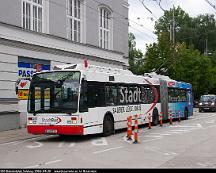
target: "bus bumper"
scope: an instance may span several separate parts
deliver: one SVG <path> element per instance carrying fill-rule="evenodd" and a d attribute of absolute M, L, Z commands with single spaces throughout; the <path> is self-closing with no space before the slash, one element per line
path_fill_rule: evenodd
<path fill-rule="evenodd" d="M 84 135 L 83 132 L 83 126 L 56 126 L 42 125 L 44 126 L 40 125 L 28 125 L 27 128 L 28 133 L 33 134 L 52 134 L 69 135 Z"/>

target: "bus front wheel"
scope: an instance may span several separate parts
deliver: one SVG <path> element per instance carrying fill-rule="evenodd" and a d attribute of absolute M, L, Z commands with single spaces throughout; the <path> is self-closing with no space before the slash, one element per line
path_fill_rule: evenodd
<path fill-rule="evenodd" d="M 109 136 L 114 133 L 114 122 L 112 116 L 108 115 L 106 115 L 103 122 L 103 136 Z"/>

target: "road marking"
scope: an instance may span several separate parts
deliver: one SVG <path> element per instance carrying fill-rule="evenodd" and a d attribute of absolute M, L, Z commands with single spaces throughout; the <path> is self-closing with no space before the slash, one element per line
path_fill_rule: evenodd
<path fill-rule="evenodd" d="M 208 165 L 202 163 L 198 163 L 196 164 L 203 167 L 207 167 Z"/>
<path fill-rule="evenodd" d="M 132 144 L 134 139 L 133 135 L 131 136 L 131 140 L 128 140 L 127 136 L 126 134 L 123 138 L 124 141 L 130 144 Z"/>
<path fill-rule="evenodd" d="M 157 138 L 162 138 L 162 136 L 154 135 L 147 135 L 143 137 Z"/>
<path fill-rule="evenodd" d="M 64 141 L 62 142 L 57 146 L 60 148 L 64 145 Z"/>
<path fill-rule="evenodd" d="M 63 160 L 53 160 L 55 161 L 50 161 L 45 163 L 45 165 L 53 164 L 54 163 L 61 162 Z"/>
<path fill-rule="evenodd" d="M 145 138 L 145 137 L 150 138 L 154 138 L 152 139 L 144 139 L 142 142 L 150 142 L 156 140 L 162 139 L 164 137 L 162 136 L 152 136 L 148 135 L 144 137 Z"/>
<path fill-rule="evenodd" d="M 199 124 L 193 125 L 182 125 L 170 126 L 170 128 L 178 128 L 176 127 L 185 128 L 202 128 L 202 125 L 198 123 Z"/>
<path fill-rule="evenodd" d="M 65 142 L 64 140 L 63 142 L 59 143 L 58 147 L 61 148 L 64 146 Z M 70 143 L 68 147 L 70 148 L 75 146 L 75 143 Z"/>
<path fill-rule="evenodd" d="M 145 147 L 144 149 L 158 153 L 164 155 L 169 156 L 174 155 L 178 154 L 177 153 L 170 151 L 165 151 L 159 148 L 157 148 Z M 163 151 L 164 151 L 164 152 L 163 153 Z"/>
<path fill-rule="evenodd" d="M 39 142 L 33 142 L 38 145 L 29 145 L 25 147 L 32 149 L 35 148 L 39 148 L 43 146 L 43 143 Z"/>
<path fill-rule="evenodd" d="M 99 151 L 93 152 L 95 154 L 102 153 L 107 151 L 119 149 L 124 147 L 122 146 L 119 147 L 111 148 Z"/>
<path fill-rule="evenodd" d="M 108 145 L 108 143 L 106 139 L 105 138 L 101 138 L 99 139 L 93 139 L 91 143 L 93 144 L 91 145 L 100 146 Z"/>
<path fill-rule="evenodd" d="M 44 136 L 39 136 L 41 137 L 35 137 L 23 140 L 18 140 L 4 143 L 0 144 L 0 146 L 2 146 L 12 144 L 17 145 L 23 143 L 27 141 L 29 141 L 37 139 L 44 138 Z"/>
<path fill-rule="evenodd" d="M 213 117 L 215 117 L 216 115 L 216 114 L 208 116 L 198 118 L 190 119 L 187 120 L 189 121 L 193 121 L 203 119 L 207 119 Z"/>
<path fill-rule="evenodd" d="M 39 164 L 26 167 L 24 168 L 35 168 L 39 167 L 43 165 L 47 165 L 59 162 L 63 161 L 61 160 L 55 160 L 53 161 L 46 162 L 43 164 Z"/>
<path fill-rule="evenodd" d="M 215 120 L 210 120 L 212 121 L 207 121 L 204 123 L 211 124 L 215 123 Z"/>
<path fill-rule="evenodd" d="M 170 130 L 170 133 L 179 134 L 188 133 L 192 131 L 188 130 L 177 129 L 175 130 Z"/>
<path fill-rule="evenodd" d="M 197 165 L 199 165 L 203 167 L 214 168 L 215 168 L 215 165 L 214 164 L 209 162 L 204 162 L 206 163 L 197 163 Z"/>
<path fill-rule="evenodd" d="M 36 168 L 42 165 L 35 165 L 26 167 L 24 168 Z"/>
<path fill-rule="evenodd" d="M 72 143 L 68 146 L 70 147 L 74 147 L 75 145 L 75 143 Z"/>
<path fill-rule="evenodd" d="M 151 134 L 154 135 L 158 135 L 165 136 L 169 136 L 173 134 L 165 133 L 150 133 L 151 136 Z"/>

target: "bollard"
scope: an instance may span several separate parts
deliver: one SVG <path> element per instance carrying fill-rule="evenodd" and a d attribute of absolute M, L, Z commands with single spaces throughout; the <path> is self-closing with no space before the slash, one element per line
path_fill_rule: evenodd
<path fill-rule="evenodd" d="M 163 126 L 163 122 L 162 118 L 163 120 L 162 115 L 163 115 L 161 111 L 160 114 L 160 118 L 159 116 L 160 120 L 160 124 L 161 128 Z"/>
<path fill-rule="evenodd" d="M 170 125 L 172 125 L 172 112 L 170 110 Z"/>
<path fill-rule="evenodd" d="M 138 143 L 138 116 L 136 113 L 135 117 L 135 121 L 134 130 L 134 142 L 132 143 Z"/>
<path fill-rule="evenodd" d="M 178 122 L 181 122 L 181 118 L 180 109 L 178 112 Z"/>
<path fill-rule="evenodd" d="M 151 114 L 149 112 L 148 121 L 149 119 L 149 124 L 148 129 L 151 129 Z"/>
<path fill-rule="evenodd" d="M 128 127 L 127 132 L 127 140 L 132 140 L 131 135 L 132 137 L 132 116 L 129 116 L 127 119 L 127 123 Z"/>

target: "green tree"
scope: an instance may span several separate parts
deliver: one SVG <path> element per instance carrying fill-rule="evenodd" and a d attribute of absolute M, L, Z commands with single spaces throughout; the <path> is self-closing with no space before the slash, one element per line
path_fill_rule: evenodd
<path fill-rule="evenodd" d="M 173 61 L 173 55 L 174 49 L 171 44 L 168 37 L 168 33 L 164 32 L 163 32 L 159 35 L 158 39 L 158 43 L 154 43 L 147 46 L 147 50 L 145 58 L 144 71 L 145 73 L 150 72 L 156 72 L 161 74 L 168 75 L 169 73 L 169 69 Z"/>
<path fill-rule="evenodd" d="M 135 37 L 133 33 L 129 33 L 129 38 L 128 42 L 129 48 L 129 70 L 130 70 L 135 74 L 142 74 L 144 61 L 143 60 L 143 56 L 144 56 L 141 50 L 140 50 L 136 48 L 136 44 Z"/>
<path fill-rule="evenodd" d="M 147 51 L 145 59 L 144 72 L 148 72 L 153 71 L 157 72 L 159 74 L 167 75 L 173 79 L 177 80 L 182 81 L 188 82 L 192 84 L 195 98 L 199 98 L 201 94 L 208 93 L 215 89 L 214 88 L 216 83 L 215 76 L 216 72 L 212 65 L 210 58 L 202 55 L 200 51 L 195 49 L 191 46 L 187 47 L 185 43 L 177 43 L 174 47 L 169 41 L 167 33 L 161 33 L 157 43 L 152 44 L 147 47 Z"/>
<path fill-rule="evenodd" d="M 180 43 L 185 42 L 187 46 L 191 46 L 193 45 L 195 49 L 197 49 L 202 53 L 204 53 L 207 46 L 208 52 L 212 53 L 216 48 L 216 21 L 214 17 L 214 15 L 207 14 L 198 16 L 193 18 L 191 17 L 179 7 L 175 8 L 173 8 L 168 11 L 165 11 L 163 16 L 159 18 L 159 19 L 155 24 L 155 33 L 159 36 L 160 32 L 165 32 L 170 33 L 170 24 L 172 23 L 173 19 L 173 14 L 174 12 L 175 28 L 175 41 Z"/>
<path fill-rule="evenodd" d="M 184 11 L 178 6 L 177 8 L 170 9 L 169 11 L 165 11 L 163 16 L 159 18 L 159 19 L 155 24 L 155 33 L 159 36 L 161 32 L 170 32 L 170 24 L 172 23 L 173 19 L 173 12 L 174 14 L 175 26 L 177 30 L 177 33 L 181 32 L 181 31 L 190 26 L 191 26 L 192 22 L 192 18 Z M 177 34 L 177 40 L 175 41 L 178 41 L 178 36 Z"/>

